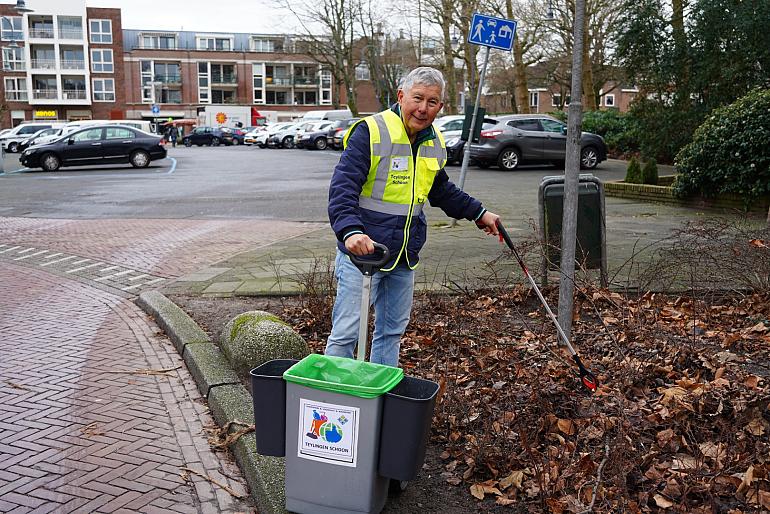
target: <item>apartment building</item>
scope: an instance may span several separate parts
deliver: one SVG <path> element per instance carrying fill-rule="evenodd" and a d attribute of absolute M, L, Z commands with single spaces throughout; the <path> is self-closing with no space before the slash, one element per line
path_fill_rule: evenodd
<path fill-rule="evenodd" d="M 183 118 L 197 119 L 205 110 L 221 107 L 223 112 L 238 107 L 249 109 L 252 117 L 263 116 L 273 121 L 293 119 L 310 110 L 332 105 L 332 75 L 306 54 L 306 47 L 302 41 L 290 35 L 148 30 L 123 30 L 124 61 L 126 72 L 126 117 L 156 121 Z"/>
<path fill-rule="evenodd" d="M 10 4 L 0 4 L 0 43 L 2 47 L 2 102 L 0 124 L 4 127 L 14 126 L 23 121 L 36 120 L 119 119 L 124 118 L 124 110 L 120 107 L 125 101 L 125 94 L 120 85 L 123 81 L 121 9 L 86 7 L 84 0 L 35 0 L 33 13 L 18 14 Z"/>

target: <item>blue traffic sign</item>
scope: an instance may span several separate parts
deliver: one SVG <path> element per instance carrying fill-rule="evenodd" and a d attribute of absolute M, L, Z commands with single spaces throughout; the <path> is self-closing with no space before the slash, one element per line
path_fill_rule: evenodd
<path fill-rule="evenodd" d="M 158 114 L 160 111 L 160 106 L 156 104 L 153 104 L 151 110 L 153 114 Z"/>
<path fill-rule="evenodd" d="M 514 37 L 517 25 L 517 21 L 474 13 L 468 39 L 468 43 L 509 51 L 512 49 Z"/>

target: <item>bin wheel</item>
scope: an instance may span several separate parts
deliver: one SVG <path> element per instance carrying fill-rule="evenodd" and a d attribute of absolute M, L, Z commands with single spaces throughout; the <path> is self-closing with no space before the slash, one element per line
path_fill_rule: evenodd
<path fill-rule="evenodd" d="M 389 486 L 389 493 L 399 494 L 404 491 L 408 488 L 409 481 L 402 481 L 395 479 L 390 479 Z"/>

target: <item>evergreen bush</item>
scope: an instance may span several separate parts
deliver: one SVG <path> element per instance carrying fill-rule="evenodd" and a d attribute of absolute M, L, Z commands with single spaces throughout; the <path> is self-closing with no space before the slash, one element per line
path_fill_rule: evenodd
<path fill-rule="evenodd" d="M 632 157 L 629 162 L 624 182 L 628 183 L 637 184 L 642 183 L 642 172 L 640 164 L 636 157 Z"/>
<path fill-rule="evenodd" d="M 655 159 L 648 159 L 644 165 L 641 171 L 641 183 L 651 185 L 658 185 L 658 169 L 657 164 Z"/>
<path fill-rule="evenodd" d="M 732 104 L 714 111 L 695 132 L 693 140 L 678 153 L 675 163 L 679 174 L 674 187 L 675 194 L 681 198 L 699 194 L 710 197 L 723 193 L 731 193 L 742 195 L 747 203 L 758 197 L 770 194 L 770 114 L 770 89 L 756 89 Z"/>

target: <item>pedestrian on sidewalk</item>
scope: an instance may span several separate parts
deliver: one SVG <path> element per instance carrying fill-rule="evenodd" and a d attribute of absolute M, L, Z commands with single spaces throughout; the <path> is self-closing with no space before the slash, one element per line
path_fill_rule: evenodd
<path fill-rule="evenodd" d="M 461 190 L 450 181 L 444 168 L 447 158 L 444 136 L 431 124 L 443 106 L 445 82 L 441 71 L 428 67 L 418 67 L 407 75 L 398 91 L 397 102 L 389 109 L 359 121 L 351 127 L 344 139 L 344 151 L 331 179 L 328 210 L 331 225 L 338 239 L 338 249 L 335 264 L 337 294 L 332 316 L 332 330 L 325 349 L 325 354 L 352 358 L 357 341 L 362 293 L 362 274 L 347 255 L 365 256 L 374 253 L 373 241 L 383 244 L 390 250 L 390 261 L 372 277 L 372 297 L 375 313 L 375 324 L 370 361 L 391 366 L 398 366 L 400 342 L 409 320 L 412 304 L 414 284 L 414 269 L 418 266 L 419 252 L 426 241 L 427 223 L 423 209 L 426 201 L 440 208 L 450 217 L 472 220 L 488 234 L 497 235 L 497 215 L 485 209 L 480 202 Z"/>
<path fill-rule="evenodd" d="M 177 141 L 178 137 L 178 128 L 172 125 L 170 129 L 170 133 L 169 137 L 173 147 L 175 148 L 176 146 Z"/>

